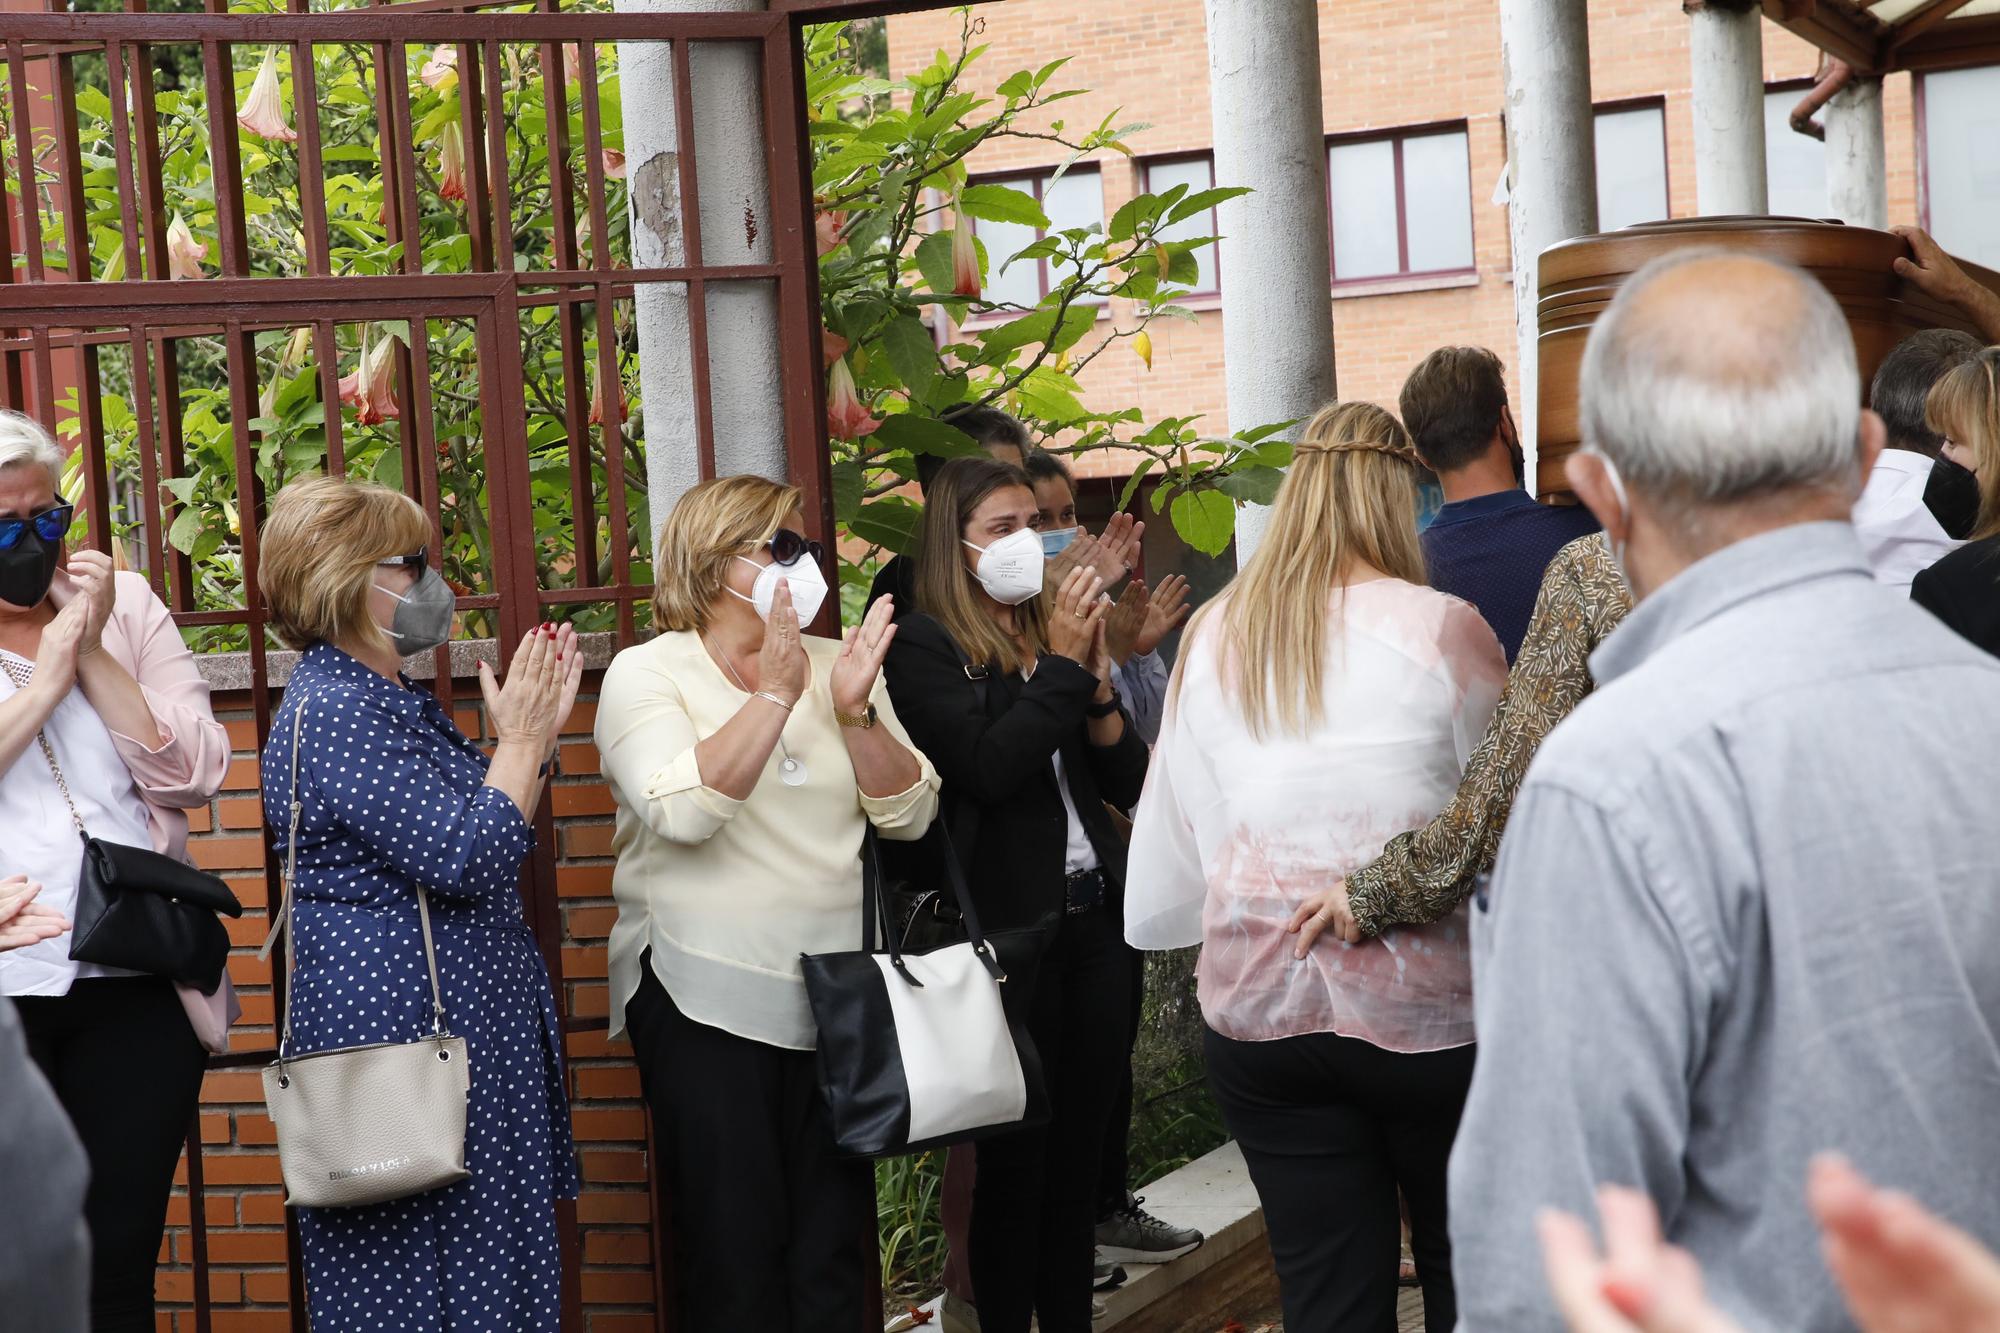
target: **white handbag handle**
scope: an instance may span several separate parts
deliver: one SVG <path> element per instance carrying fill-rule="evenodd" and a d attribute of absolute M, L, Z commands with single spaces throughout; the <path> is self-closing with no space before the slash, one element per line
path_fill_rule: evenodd
<path fill-rule="evenodd" d="M 267 961 L 278 938 L 291 923 L 299 825 L 303 806 L 298 794 L 298 775 L 305 701 L 303 697 L 294 715 L 294 743 L 290 763 L 289 831 L 280 907 L 257 957 Z M 422 885 L 414 885 L 432 998 L 433 1026 L 430 1037 L 440 1038 L 448 1035 L 426 893 Z M 290 1042 L 291 996 L 296 949 L 287 947 L 286 984 L 280 1002 L 280 1040 L 278 1046 L 278 1064 L 283 1065 Z"/>

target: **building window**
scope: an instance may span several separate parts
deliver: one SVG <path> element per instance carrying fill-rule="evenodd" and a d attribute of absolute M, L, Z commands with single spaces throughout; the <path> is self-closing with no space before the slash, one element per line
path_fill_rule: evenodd
<path fill-rule="evenodd" d="M 1047 233 L 1023 224 L 974 219 L 974 232 L 986 250 L 988 268 L 985 297 L 989 301 L 1033 307 L 1068 275 L 1061 261 L 1045 259 L 1018 262 L 1001 271 L 1011 257 L 1048 234 L 1104 224 L 1101 175 L 1096 167 L 1077 167 L 1052 180 L 1053 171 L 1033 176 L 980 178 L 978 183 L 1004 186 L 1035 196 L 1050 224 Z"/>
<path fill-rule="evenodd" d="M 1378 137 L 1340 140 L 1329 144 L 1333 281 L 1342 282 L 1408 275 L 1470 271 L 1474 269 L 1468 139 L 1463 125 Z"/>
<path fill-rule="evenodd" d="M 1145 165 L 1145 192 L 1157 196 L 1176 186 L 1186 186 L 1185 195 L 1192 195 L 1213 188 L 1213 160 L 1210 154 L 1155 159 Z M 1220 235 L 1216 210 L 1211 208 L 1163 228 L 1157 233 L 1162 240 L 1174 242 Z M 1193 252 L 1199 273 L 1192 289 L 1193 295 L 1219 293 L 1218 247 L 1210 245 Z"/>
<path fill-rule="evenodd" d="M 1600 231 L 1609 231 L 1634 224 L 1663 220 L 1670 216 L 1665 133 L 1664 103 L 1653 100 L 1643 103 L 1598 108 L 1595 115 L 1595 160 Z"/>
<path fill-rule="evenodd" d="M 1812 85 L 1809 81 L 1766 91 L 1764 104 L 1768 206 L 1770 215 L 1821 219 L 1830 215 L 1826 182 L 1825 145 L 1822 141 L 1792 130 L 1789 115 Z"/>
<path fill-rule="evenodd" d="M 1949 253 L 1988 266 L 2000 266 L 2000 159 L 1993 147 L 2000 139 L 2000 65 L 1923 74 L 1919 86 L 1922 153 L 1922 208 L 1927 228 Z"/>

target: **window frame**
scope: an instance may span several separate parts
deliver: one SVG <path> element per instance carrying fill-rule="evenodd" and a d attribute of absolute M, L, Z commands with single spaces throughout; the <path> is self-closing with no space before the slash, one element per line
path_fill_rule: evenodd
<path fill-rule="evenodd" d="M 1413 125 L 1342 132 L 1324 136 L 1323 150 L 1328 160 L 1326 204 L 1327 209 L 1329 281 L 1334 291 L 1403 281 L 1478 276 L 1477 228 L 1471 177 L 1471 142 L 1469 120 L 1460 118 Z M 1467 161 L 1466 196 L 1468 231 L 1471 244 L 1470 263 L 1464 266 L 1413 271 L 1409 268 L 1409 234 L 1403 148 L 1406 140 L 1454 133 L 1465 136 Z M 1395 272 L 1342 278 L 1338 273 L 1334 218 L 1335 207 L 1330 156 L 1335 147 L 1385 141 L 1392 144 L 1397 234 L 1398 268 Z"/>
<path fill-rule="evenodd" d="M 1155 166 L 1167 166 L 1192 161 L 1203 161 L 1208 164 L 1210 180 L 1209 188 L 1214 188 L 1215 174 L 1213 148 L 1174 151 L 1146 156 L 1139 161 L 1141 193 L 1158 194 L 1152 184 L 1152 171 Z M 1182 299 L 1200 299 L 1220 297 L 1222 289 L 1222 256 L 1219 242 L 1207 248 L 1213 257 L 1214 285 L 1209 288 L 1197 286 L 1187 291 Z M 1220 237 L 1218 210 L 1214 205 L 1207 210 L 1210 219 L 1209 234 Z"/>
<path fill-rule="evenodd" d="M 1592 103 L 1593 133 L 1598 115 L 1651 109 L 1660 112 L 1662 182 L 1667 211 L 1662 221 L 1674 218 L 1673 184 L 1670 144 L 1667 125 L 1667 98 L 1663 93 L 1637 96 Z M 1600 215 L 1599 232 L 1604 232 Z"/>
<path fill-rule="evenodd" d="M 1045 190 L 1058 170 L 1055 166 L 1010 170 L 999 170 L 968 175 L 966 185 L 1001 184 L 1010 186 L 1026 178 L 1033 188 L 1023 191 L 1032 194 L 1038 208 L 1046 215 Z M 1104 175 L 1102 165 L 1096 162 L 1078 162 L 1062 173 L 1066 177 L 1089 173 L 1099 180 L 1100 214 L 1104 214 L 1103 201 Z M 1044 257 L 1035 260 L 1038 283 L 1037 302 L 1046 298 L 1051 289 L 1050 272 L 1051 259 Z M 1012 313 L 1004 311 L 972 315 L 972 322 L 1016 317 Z M 1036 228 L 1035 242 L 1040 242 L 1050 234 L 1048 229 Z M 980 220 L 973 218 L 973 227 L 976 238 Z M 1108 225 L 1108 219 L 1100 215 L 1099 226 Z M 1098 308 L 1105 308 L 1103 303 L 1091 302 Z M 990 265 L 994 257 L 989 251 L 987 258 Z"/>
<path fill-rule="evenodd" d="M 1763 97 L 1767 99 L 1774 94 L 1796 93 L 1801 96 L 1815 87 L 1817 81 L 1809 75 L 1763 82 Z M 1772 210 L 1770 200 L 1770 188 L 1769 155 L 1767 142 L 1766 183 L 1766 213 L 1771 216 L 1793 216 L 1789 214 L 1779 215 Z M 1922 171 L 1921 162 L 1923 149 L 1921 112 L 1919 112 L 1917 130 L 1920 180 Z M 1829 197 L 1824 200 L 1826 211 L 1817 216 L 1819 221 L 1831 218 L 1831 201 Z M 1920 207 L 1922 197 L 1920 188 Z"/>

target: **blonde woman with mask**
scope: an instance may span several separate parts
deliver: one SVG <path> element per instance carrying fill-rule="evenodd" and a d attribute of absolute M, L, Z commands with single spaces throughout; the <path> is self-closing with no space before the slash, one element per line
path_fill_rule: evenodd
<path fill-rule="evenodd" d="M 801 633 L 830 595 L 820 545 L 805 537 L 799 490 L 747 474 L 703 482 L 680 498 L 658 535 L 654 639 L 620 653 L 605 675 L 594 732 L 617 811 L 613 892 L 619 912 L 609 940 L 612 1036 L 630 1036 L 657 1135 L 656 1171 L 671 1212 L 680 1329 L 756 1329 L 763 1333 L 859 1333 L 864 1312 L 863 1255 L 872 1250 L 872 1166 L 837 1156 L 814 1062 L 817 1034 L 801 975 L 799 956 L 856 949 L 862 940 L 864 835 L 913 840 L 928 829 L 937 805 L 937 774 L 909 742 L 879 676 L 883 655 L 896 637 L 893 596 L 882 597 L 844 641 Z"/>
<path fill-rule="evenodd" d="M 1449 801 L 1505 681 L 1506 661 L 1495 636 L 1472 606 L 1427 587 L 1415 525 L 1419 463 L 1405 430 L 1390 414 L 1368 403 L 1323 408 L 1304 429 L 1259 550 L 1229 588 L 1196 617 L 1184 638 L 1150 781 L 1135 821 L 1125 922 L 1128 940 L 1142 949 L 1203 945 L 1197 975 L 1209 1079 L 1264 1204 L 1289 1333 L 1374 1333 L 1395 1328 L 1399 1188 L 1407 1201 L 1429 1333 L 1445 1333 L 1455 1320 L 1445 1213 L 1445 1168 L 1473 1066 L 1470 966 L 1464 904 L 1442 920 L 1351 945 L 1325 934 L 1299 959 L 1291 923 L 1303 905 L 1374 855 L 1392 834 L 1426 821 Z"/>
<path fill-rule="evenodd" d="M 1036 1316 L 1044 1333 L 1088 1333 L 1097 1189 L 1104 1136 L 1117 1087 L 1111 1072 L 1126 1053 L 1132 957 L 1118 938 L 1118 910 L 1125 884 L 1125 850 L 1103 803 L 1129 808 L 1142 786 L 1148 755 L 1111 684 L 1101 580 L 1088 566 L 1073 569 L 1047 594 L 1034 491 L 1022 469 L 987 458 L 959 458 L 945 465 L 928 494 L 917 559 L 917 612 L 904 620 L 886 661 L 889 689 L 915 743 L 931 758 L 944 782 L 943 812 L 986 930 L 1046 926 L 1049 940 L 1034 983 L 1028 1023 L 1049 1089 L 1052 1115 L 1048 1125 L 979 1142 L 968 1249 L 977 1319 L 985 1333 L 1023 1333 Z"/>

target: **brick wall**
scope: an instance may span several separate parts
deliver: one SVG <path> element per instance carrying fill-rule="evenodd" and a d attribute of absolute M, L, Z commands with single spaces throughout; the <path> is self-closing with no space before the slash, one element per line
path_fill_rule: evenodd
<path fill-rule="evenodd" d="M 576 1209 L 582 1240 L 581 1290 L 588 1333 L 641 1333 L 654 1328 L 645 1123 L 636 1068 L 624 1043 L 613 1046 L 602 1031 L 571 1034 L 567 1040 L 569 1088 L 584 1184 Z M 210 1294 L 217 1333 L 275 1333 L 290 1329 L 282 1191 L 272 1124 L 265 1113 L 258 1069 L 211 1071 L 202 1088 L 200 1115 Z M 571 1015 L 601 1017 L 607 1012 L 605 941 L 614 913 L 610 898 L 611 799 L 598 774 L 598 755 L 590 742 L 597 675 L 592 673 L 567 735 L 550 795 L 557 824 L 557 885 L 563 921 L 564 1010 Z M 269 1049 L 274 1040 L 269 968 L 254 956 L 266 930 L 267 897 L 257 772 L 255 724 L 247 694 L 217 694 L 214 705 L 236 749 L 223 790 L 208 807 L 193 812 L 190 851 L 198 864 L 226 878 L 247 909 L 242 919 L 228 923 L 235 949 L 229 964 L 245 1013 L 231 1035 L 234 1050 Z M 195 1327 L 186 1160 L 179 1169 L 156 1285 L 162 1333 L 187 1333 Z M 460 705 L 458 723 L 470 736 L 481 737 L 481 709 Z M 460 695 L 478 698 L 473 682 L 460 682 Z"/>
<path fill-rule="evenodd" d="M 1394 406 L 1403 376 L 1427 351 L 1446 342 L 1489 345 L 1512 367 L 1515 351 L 1507 209 L 1489 202 L 1504 165 L 1503 93 L 1497 0 L 1320 0 L 1323 124 L 1328 135 L 1461 120 L 1468 124 L 1476 282 L 1378 294 L 1340 293 L 1334 300 L 1335 361 L 1340 395 Z M 1091 91 L 1050 111 L 1072 126 L 1136 122 L 1150 126 L 1128 141 L 1139 157 L 1208 149 L 1212 143 L 1202 0 L 1008 0 L 975 8 L 989 50 L 974 70 L 974 86 L 988 90 L 1015 70 L 1071 56 L 1055 82 Z M 1675 218 L 1696 211 L 1687 19 L 1673 0 L 1591 0 L 1592 95 L 1597 102 L 1664 96 L 1670 210 Z M 1203 430 L 1221 434 L 1228 428 L 1219 311 L 1211 298 L 1196 322 L 1155 321 L 1152 370 L 1120 347 L 1082 374 L 1090 403 L 1141 407 L 1148 419 L 1204 413 Z M 1916 135 L 1911 76 L 1897 73 L 1885 82 L 1890 219 L 1916 221 Z M 908 75 L 942 46 L 956 50 L 958 17 L 942 10 L 894 17 L 888 23 L 892 77 Z M 1042 140 L 1008 139 L 989 144 L 967 162 L 974 172 L 1054 167 L 1065 152 Z M 1818 54 L 1801 40 L 1767 22 L 1763 30 L 1767 82 L 1811 76 Z M 1142 186 L 1142 166 L 1114 153 L 1100 156 L 1107 216 Z M 1122 473 L 1130 465 L 1109 453 L 1083 460 L 1087 474 Z M 1116 302 L 1110 316 L 1129 328 L 1134 311 Z M 1324 203 L 1299 200 L 1302 213 Z"/>

